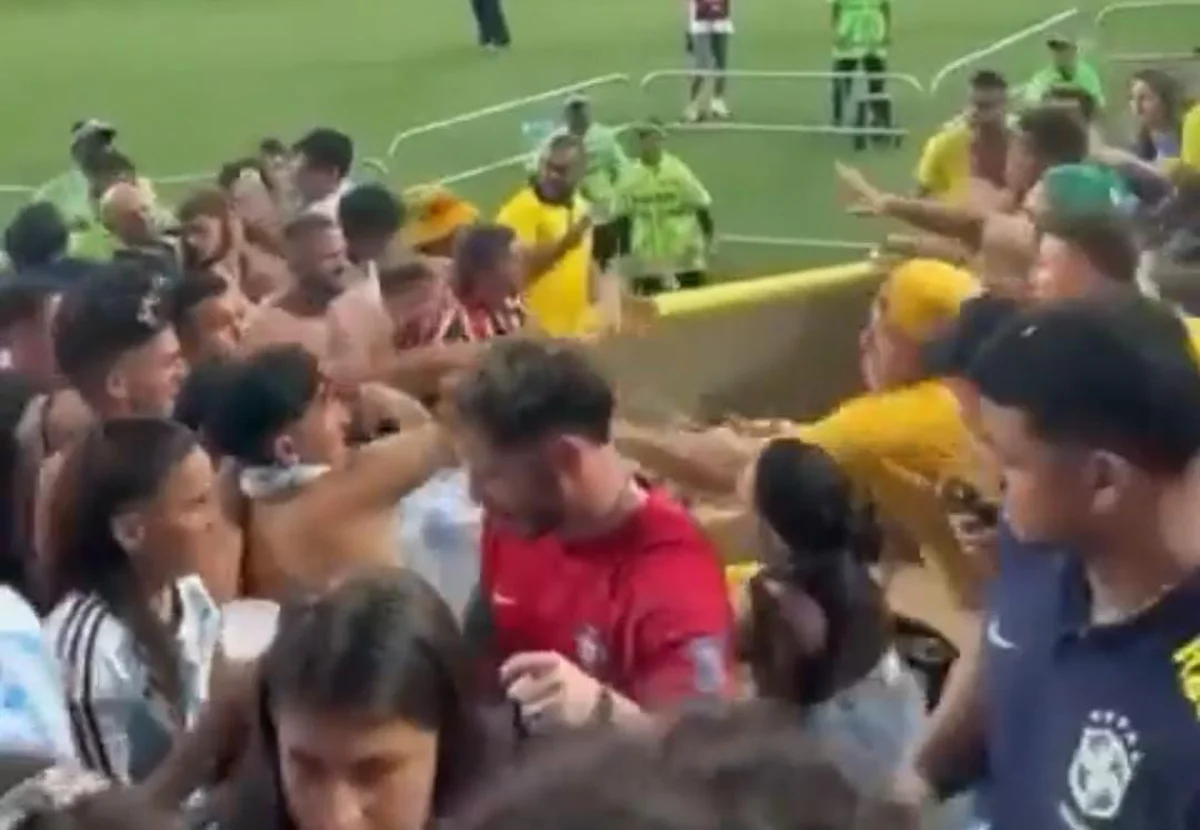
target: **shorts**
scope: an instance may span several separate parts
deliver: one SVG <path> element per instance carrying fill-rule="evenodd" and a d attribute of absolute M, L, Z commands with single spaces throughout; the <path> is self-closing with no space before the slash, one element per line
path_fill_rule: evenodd
<path fill-rule="evenodd" d="M 688 41 L 694 69 L 702 71 L 717 70 L 723 70 L 726 66 L 730 33 L 722 32 L 689 33 Z"/>

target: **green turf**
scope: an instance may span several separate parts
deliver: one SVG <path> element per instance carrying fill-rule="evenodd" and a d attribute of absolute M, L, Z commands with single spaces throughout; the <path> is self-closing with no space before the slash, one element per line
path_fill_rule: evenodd
<path fill-rule="evenodd" d="M 0 96 L 8 116 L 0 135 L 0 183 L 36 184 L 64 168 L 67 125 L 79 116 L 104 116 L 120 125 L 123 143 L 144 171 L 156 176 L 215 169 L 218 162 L 245 153 L 265 134 L 288 137 L 321 122 L 352 131 L 363 155 L 381 155 L 397 130 L 612 72 L 638 79 L 648 71 L 682 66 L 682 0 L 506 0 L 516 47 L 506 55 L 487 55 L 476 49 L 466 0 L 0 0 Z M 831 168 L 834 158 L 856 158 L 891 184 L 905 187 L 921 138 L 913 137 L 900 150 L 854 154 L 846 138 L 746 132 L 679 135 L 673 143 L 714 191 L 721 230 L 742 235 L 871 239 L 880 229 L 845 217 L 837 206 Z M 964 3 L 953 0 L 897 0 L 893 69 L 926 80 L 948 62 L 1067 7 L 1065 0 L 1006 0 Z M 733 59 L 737 69 L 823 71 L 827 63 L 827 6 L 824 0 L 741 0 Z M 391 163 L 393 182 L 406 185 L 485 164 L 522 150 L 520 123 L 553 116 L 558 106 L 547 102 L 404 143 Z M 746 81 L 733 84 L 730 101 L 740 119 L 771 124 L 817 123 L 826 117 L 825 82 Z M 655 113 L 673 117 L 683 101 L 678 80 L 638 93 L 636 84 L 596 89 L 597 113 L 613 122 Z M 1140 51 L 1200 31 L 1200 13 L 1175 10 L 1121 20 L 1110 40 Z M 725 273 L 755 273 L 846 258 L 837 251 L 724 245 L 718 266 Z M 934 101 L 897 91 L 900 118 L 921 136 L 957 107 L 967 70 L 952 77 Z M 1019 77 L 1031 73 L 1043 56 L 1036 36 L 983 62 Z M 518 178 L 512 169 L 465 181 L 458 186 L 490 210 Z M 1080 20 L 1063 27 L 1082 32 L 1101 2 L 1082 0 Z M 0 194 L 0 215 L 10 211 L 20 197 Z"/>

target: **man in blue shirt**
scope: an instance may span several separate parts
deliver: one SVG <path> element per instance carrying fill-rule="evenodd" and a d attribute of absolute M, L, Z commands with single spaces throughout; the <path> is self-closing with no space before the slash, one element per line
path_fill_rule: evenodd
<path fill-rule="evenodd" d="M 1003 475 L 1005 526 L 1000 536 L 998 573 L 991 588 L 979 649 L 958 667 L 926 738 L 913 757 L 913 773 L 897 781 L 903 795 L 948 794 L 979 784 L 993 830 L 1200 828 L 1200 572 L 1164 533 L 1160 511 L 1181 485 L 1190 462 L 1200 453 L 1200 379 L 1183 325 L 1170 309 L 1139 297 L 1068 301 L 1021 314 L 977 353 L 967 374 L 980 395 L 980 422 Z"/>

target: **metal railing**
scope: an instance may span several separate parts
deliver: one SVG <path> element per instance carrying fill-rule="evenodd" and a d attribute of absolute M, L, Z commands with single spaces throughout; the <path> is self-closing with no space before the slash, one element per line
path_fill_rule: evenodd
<path fill-rule="evenodd" d="M 1092 23 L 1092 30 L 1100 48 L 1102 57 L 1109 62 L 1117 64 L 1167 62 L 1200 60 L 1200 3 L 1195 0 L 1124 0 L 1103 7 L 1096 15 Z M 1136 15 L 1140 16 L 1147 12 L 1169 10 L 1194 12 L 1197 16 L 1197 26 L 1180 28 L 1193 39 L 1186 48 L 1162 51 L 1154 47 L 1147 51 L 1125 52 L 1105 49 L 1106 33 L 1116 19 Z"/>

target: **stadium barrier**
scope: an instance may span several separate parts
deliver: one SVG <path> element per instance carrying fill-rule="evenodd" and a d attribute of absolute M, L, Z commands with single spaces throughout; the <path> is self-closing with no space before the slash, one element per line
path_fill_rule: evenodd
<path fill-rule="evenodd" d="M 882 273 L 874 265 L 860 263 L 726 283 L 656 297 L 659 320 L 646 333 L 622 335 L 598 343 L 599 359 L 622 392 L 623 406 L 637 410 L 682 413 L 701 421 L 737 414 L 752 418 L 786 418 L 800 420 L 816 417 L 861 388 L 857 337 Z"/>
<path fill-rule="evenodd" d="M 1187 62 L 1200 60 L 1200 3 L 1193 0 L 1125 0 L 1105 6 L 1096 14 L 1091 27 L 1105 60 L 1114 64 Z M 1104 48 L 1106 43 L 1112 39 L 1111 30 L 1120 18 L 1141 17 L 1164 11 L 1177 14 L 1181 11 L 1194 13 L 1196 18 L 1192 26 L 1173 25 L 1169 27 L 1153 26 L 1150 42 L 1143 50 L 1125 51 Z M 1162 40 L 1168 36 L 1169 30 L 1186 38 L 1184 44 L 1173 44 L 1164 50 Z"/>

